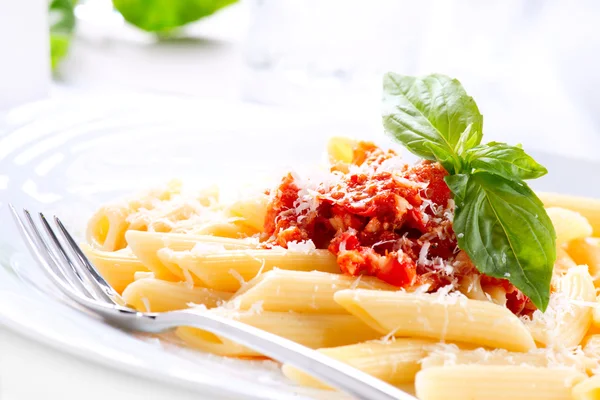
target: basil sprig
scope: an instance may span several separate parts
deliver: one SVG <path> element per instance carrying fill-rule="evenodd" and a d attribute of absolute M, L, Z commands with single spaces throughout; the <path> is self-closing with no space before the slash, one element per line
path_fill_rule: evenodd
<path fill-rule="evenodd" d="M 383 93 L 383 124 L 386 132 L 406 147 L 411 152 L 425 159 L 440 162 L 449 173 L 445 180 L 454 196 L 456 206 L 453 224 L 459 247 L 467 253 L 479 271 L 493 277 L 507 279 L 531 299 L 540 310 L 545 311 L 549 301 L 551 275 L 556 256 L 556 235 L 552 224 L 540 200 L 524 181 L 544 176 L 548 172 L 520 147 L 496 142 L 481 145 L 483 118 L 474 101 L 466 92 L 458 80 L 439 74 L 417 77 L 389 73 L 384 76 Z"/>

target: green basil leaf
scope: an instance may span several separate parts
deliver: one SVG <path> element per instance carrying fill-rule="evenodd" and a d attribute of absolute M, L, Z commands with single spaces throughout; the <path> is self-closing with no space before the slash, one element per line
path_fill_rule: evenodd
<path fill-rule="evenodd" d="M 467 183 L 470 175 L 462 174 L 458 174 L 456 175 L 449 175 L 444 178 L 444 180 L 453 194 L 454 194 L 454 199 L 458 207 L 463 204 L 466 193 Z"/>
<path fill-rule="evenodd" d="M 67 54 L 70 44 L 71 39 L 75 26 L 76 21 L 74 13 L 74 5 L 76 1 L 70 0 L 52 0 L 49 4 L 50 43 L 51 57 L 51 64 L 52 70 L 56 69 L 59 63 Z"/>
<path fill-rule="evenodd" d="M 493 277 L 507 279 L 531 299 L 541 311 L 545 311 L 548 305 L 553 265 L 556 257 L 556 233 L 542 203 L 527 185 L 486 172 L 478 172 L 469 176 L 464 193 L 464 202 L 455 209 L 454 228 L 460 249 L 465 250 L 480 272 Z"/>
<path fill-rule="evenodd" d="M 466 152 L 467 163 L 476 171 L 484 171 L 496 174 L 512 180 L 536 179 L 544 175 L 548 172 L 546 168 L 539 164 L 520 147 L 496 142 L 490 142 L 490 143 L 472 148 Z"/>
<path fill-rule="evenodd" d="M 383 124 L 386 132 L 400 142 L 410 151 L 418 156 L 430 160 L 438 160 L 438 156 L 427 143 L 433 143 L 437 149 L 443 149 L 443 154 L 454 160 L 460 159 L 459 147 L 465 150 L 481 143 L 483 118 L 474 101 L 465 91 L 459 81 L 446 76 L 437 74 L 420 77 L 405 76 L 388 72 L 384 77 L 383 86 Z M 461 165 L 454 165 L 454 169 L 458 169 Z"/>
<path fill-rule="evenodd" d="M 448 173 L 453 174 L 457 172 L 460 168 L 461 163 L 461 159 L 455 154 L 448 152 L 446 148 L 438 144 L 432 142 L 424 143 L 424 147 L 430 151 L 433 155 L 435 160 L 441 164 L 445 168 Z"/>
<path fill-rule="evenodd" d="M 238 0 L 129 0 L 113 0 L 114 7 L 121 13 L 125 20 L 141 29 L 151 32 L 166 32 L 210 15 L 223 8 L 237 1 Z"/>

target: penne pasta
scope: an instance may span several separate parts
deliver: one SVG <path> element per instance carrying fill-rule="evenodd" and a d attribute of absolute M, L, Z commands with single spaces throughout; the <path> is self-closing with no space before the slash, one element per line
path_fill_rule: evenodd
<path fill-rule="evenodd" d="M 236 294 L 232 301 L 238 308 L 245 310 L 260 302 L 264 311 L 291 311 L 303 313 L 320 313 L 324 314 L 347 313 L 345 309 L 334 301 L 333 294 L 340 290 L 354 288 L 361 288 L 385 290 L 397 290 L 397 288 L 374 277 L 365 276 L 357 278 L 345 275 L 314 271 L 299 271 L 275 269 L 258 276 L 246 284 Z"/>
<path fill-rule="evenodd" d="M 567 272 L 570 268 L 574 268 L 578 265 L 571 257 L 569 253 L 560 245 L 557 249 L 557 258 L 555 262 L 554 269 L 553 271 L 554 275 L 559 274 L 563 274 Z"/>
<path fill-rule="evenodd" d="M 552 221 L 556 232 L 556 241 L 557 245 L 563 245 L 573 240 L 585 238 L 591 236 L 593 229 L 587 219 L 578 212 L 563 208 L 557 207 L 551 207 L 546 209 L 548 215 Z"/>
<path fill-rule="evenodd" d="M 546 207 L 559 207 L 575 211 L 587 219 L 593 228 L 593 233 L 596 237 L 600 235 L 600 199 L 595 199 L 561 194 L 540 192 L 538 195 Z"/>
<path fill-rule="evenodd" d="M 120 294 L 130 283 L 134 281 L 136 272 L 147 272 L 148 268 L 141 263 L 136 257 L 127 250 L 121 250 L 113 252 L 99 250 L 93 248 L 87 244 L 81 244 L 80 247 L 86 256 L 106 281 Z"/>
<path fill-rule="evenodd" d="M 533 338 L 519 319 L 506 308 L 489 302 L 468 299 L 462 295 L 445 299 L 435 294 L 377 291 L 359 289 L 338 291 L 334 296 L 335 300 L 350 312 L 381 333 L 399 337 L 406 336 L 428 338 L 477 344 L 483 346 L 496 347 L 514 351 L 527 351 L 535 348 Z"/>
<path fill-rule="evenodd" d="M 550 368 L 558 368 L 570 366 L 583 373 L 596 365 L 590 357 L 580 352 L 564 350 L 557 352 L 553 352 L 546 349 L 536 349 L 526 353 L 518 352 L 510 352 L 503 349 L 498 349 L 490 350 L 482 348 L 472 349 L 461 349 L 455 345 L 438 344 L 429 348 L 429 354 L 420 362 L 423 369 L 435 367 L 458 365 L 468 365 L 473 364 L 477 365 L 516 366 L 524 366 Z"/>
<path fill-rule="evenodd" d="M 250 227 L 256 232 L 262 232 L 264 228 L 264 222 L 267 210 L 268 198 L 265 194 L 248 199 L 238 201 L 229 206 L 229 211 L 232 216 L 242 218 L 239 222 Z"/>
<path fill-rule="evenodd" d="M 190 232 L 191 233 L 199 235 L 209 235 L 227 238 L 233 238 L 235 239 L 249 237 L 257 233 L 257 231 L 247 225 L 244 224 L 239 221 L 215 221 L 217 222 L 206 223 L 193 228 Z"/>
<path fill-rule="evenodd" d="M 129 207 L 125 205 L 123 206 L 105 206 L 101 208 L 93 215 L 88 223 L 86 234 L 87 241 L 95 248 L 105 251 L 114 251 L 122 249 L 127 246 L 124 235 L 129 226 L 129 222 L 127 221 L 127 217 L 131 211 Z"/>
<path fill-rule="evenodd" d="M 381 335 L 367 326 L 355 317 L 350 315 L 298 314 L 286 312 L 270 312 L 257 310 L 245 311 L 240 311 L 219 308 L 207 311 L 199 311 L 213 313 L 220 316 L 230 318 L 291 340 L 313 349 L 340 346 L 375 339 Z M 176 332 L 178 336 L 188 344 L 193 347 L 216 354 L 227 356 L 250 357 L 262 356 L 255 351 L 247 348 L 230 340 L 196 328 L 188 327 L 179 327 Z"/>
<path fill-rule="evenodd" d="M 354 154 L 353 150 L 358 141 L 344 137 L 333 137 L 329 139 L 327 146 L 327 152 L 330 163 L 334 165 L 338 163 L 350 164 L 353 160 Z"/>
<path fill-rule="evenodd" d="M 392 341 L 372 341 L 345 346 L 330 348 L 318 349 L 321 353 L 348 364 L 377 378 L 395 385 L 413 382 L 415 375 L 421 369 L 420 362 L 427 353 L 427 348 L 436 342 L 423 339 L 399 338 Z M 300 384 L 317 388 L 332 389 L 328 385 L 288 364 L 284 364 L 282 368 L 284 375 Z"/>
<path fill-rule="evenodd" d="M 600 392 L 600 375 L 596 375 L 581 381 L 574 386 L 572 390 L 572 400 L 597 400 Z"/>
<path fill-rule="evenodd" d="M 600 296 L 596 296 L 596 303 L 594 307 L 592 309 L 592 325 L 596 330 L 600 330 Z"/>
<path fill-rule="evenodd" d="M 124 300 L 128 305 L 133 306 L 136 310 L 148 312 L 162 312 L 188 308 L 190 303 L 201 305 L 211 308 L 215 307 L 229 299 L 233 293 L 221 292 L 210 289 L 198 287 L 191 287 L 183 282 L 172 282 L 149 278 L 143 278 L 129 284 L 123 292 L 122 296 Z"/>
<path fill-rule="evenodd" d="M 548 172 L 518 147 L 481 140 L 481 114 L 458 82 L 442 75 L 410 77 L 389 73 L 384 80 L 384 128 L 424 160 L 410 165 L 394 149 L 383 149 L 370 142 L 336 137 L 327 142 L 329 165 L 313 175 L 291 171 L 283 175 L 270 189 L 258 188 L 254 196 L 240 196 L 236 202 L 222 202 L 217 187 L 187 194 L 177 181 L 133 199 L 100 208 L 89 222 L 84 252 L 131 308 L 141 311 L 208 315 L 250 326 L 296 342 L 416 395 L 421 400 L 562 400 L 589 400 L 600 395 L 600 310 L 600 200 L 541 193 L 542 205 L 524 182 Z M 262 354 L 226 337 L 193 326 L 179 326 L 174 332 L 185 345 L 220 356 L 264 359 Z M 301 385 L 327 390 L 333 387 L 286 363 L 282 375 Z M 506 166 L 517 157 L 523 165 Z M 337 395 L 331 392 L 321 392 L 324 399 Z M 448 117 L 446 108 L 462 118 Z M 510 248 L 512 261 L 508 263 L 506 248 Z"/>
<path fill-rule="evenodd" d="M 586 378 L 586 374 L 570 369 L 556 369 L 522 366 L 472 365 L 457 365 L 453 366 L 434 367 L 421 370 L 416 376 L 415 385 L 417 397 L 421 400 L 462 400 L 466 399 L 475 400 L 570 400 L 572 387 Z"/>
<path fill-rule="evenodd" d="M 175 233 L 162 233 L 135 231 L 128 231 L 125 236 L 132 251 L 148 269 L 155 273 L 158 279 L 173 281 L 185 280 L 186 278 L 178 268 L 171 270 L 161 261 L 157 254 L 160 249 L 167 248 L 177 251 L 182 251 L 191 250 L 198 246 L 210 247 L 228 249 L 240 249 L 256 247 L 257 243 L 253 241 L 218 237 L 206 235 L 198 235 Z M 200 282 L 196 278 L 196 284 Z"/>
<path fill-rule="evenodd" d="M 581 265 L 588 265 L 589 272 L 593 279 L 595 284 L 600 284 L 600 238 L 586 238 L 572 241 L 568 243 L 566 250 L 575 262 Z"/>
<path fill-rule="evenodd" d="M 593 374 L 596 369 L 600 366 L 600 333 L 591 333 L 582 340 L 581 346 L 584 354 L 592 361 L 592 365 L 588 369 L 588 373 Z"/>
<path fill-rule="evenodd" d="M 315 270 L 334 273 L 339 272 L 339 267 L 334 256 L 328 250 L 316 250 L 309 252 L 294 252 L 287 250 L 263 249 L 231 250 L 210 254 L 196 254 L 188 252 L 177 252 L 167 249 L 163 249 L 158 252 L 159 259 L 171 269 L 180 269 L 182 274 L 186 274 L 197 277 L 203 286 L 223 291 L 235 291 L 248 281 L 263 273 L 276 267 L 282 269 L 292 269 L 302 271 L 310 271 Z"/>
<path fill-rule="evenodd" d="M 89 243 L 94 247 L 106 251 L 114 251 L 122 249 L 126 247 L 125 233 L 133 223 L 136 229 L 147 230 L 147 225 L 143 226 L 139 223 L 139 219 L 135 214 L 140 210 L 151 210 L 159 203 L 170 199 L 181 192 L 181 182 L 173 180 L 163 188 L 149 191 L 138 198 L 133 199 L 129 201 L 101 207 L 92 217 L 89 222 L 86 233 L 86 237 Z"/>
<path fill-rule="evenodd" d="M 532 322 L 526 325 L 537 342 L 544 345 L 560 345 L 566 347 L 577 346 L 586 334 L 592 324 L 593 312 L 596 301 L 595 290 L 592 279 L 587 270 L 587 266 L 580 266 L 568 270 L 566 274 L 558 279 L 556 286 L 557 292 L 552 295 L 549 306 L 545 313 L 538 312 L 534 313 Z"/>

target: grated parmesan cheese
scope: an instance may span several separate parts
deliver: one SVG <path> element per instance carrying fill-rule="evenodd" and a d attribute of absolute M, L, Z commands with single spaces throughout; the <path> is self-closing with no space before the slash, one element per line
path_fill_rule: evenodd
<path fill-rule="evenodd" d="M 309 239 L 310 240 L 299 242 L 295 241 L 287 242 L 288 250 L 295 252 L 310 254 L 316 250 L 316 247 L 313 241 Z"/>

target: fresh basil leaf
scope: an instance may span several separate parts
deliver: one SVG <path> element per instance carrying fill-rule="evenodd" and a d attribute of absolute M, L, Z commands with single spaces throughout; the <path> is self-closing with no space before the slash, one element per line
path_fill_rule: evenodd
<path fill-rule="evenodd" d="M 512 180 L 536 179 L 544 175 L 548 172 L 546 168 L 539 164 L 520 147 L 497 142 L 491 142 L 487 144 L 475 147 L 467 151 L 466 156 L 467 161 L 472 168 L 476 171 L 484 171 L 496 174 Z"/>
<path fill-rule="evenodd" d="M 445 147 L 432 142 L 424 143 L 424 147 L 430 151 L 433 155 L 435 160 L 441 164 L 445 168 L 447 172 L 451 174 L 456 173 L 460 169 L 461 161 L 459 157 L 455 154 L 448 152 Z"/>
<path fill-rule="evenodd" d="M 179 0 L 175 1 L 171 0 L 113 0 L 114 7 L 121 13 L 125 20 L 141 29 L 151 32 L 165 32 L 182 26 L 212 14 L 218 10 L 238 1 L 236 0 Z"/>
<path fill-rule="evenodd" d="M 429 75 L 424 77 L 411 77 L 388 72 L 384 77 L 383 86 L 383 124 L 386 132 L 400 142 L 410 151 L 418 156 L 430 160 L 438 160 L 440 150 L 452 160 L 459 160 L 459 147 L 467 149 L 481 143 L 483 119 L 474 101 L 465 91 L 459 81 L 440 74 Z M 439 152 L 432 151 L 431 142 Z M 461 165 L 454 165 L 456 171 Z"/>
<path fill-rule="evenodd" d="M 454 194 L 454 199 L 458 207 L 463 204 L 466 193 L 467 183 L 470 175 L 464 174 L 457 174 L 455 175 L 449 175 L 444 178 L 444 180 L 453 194 Z"/>
<path fill-rule="evenodd" d="M 51 60 L 52 71 L 56 69 L 59 63 L 67 54 L 74 29 L 76 21 L 74 13 L 74 5 L 77 1 L 69 0 L 52 0 L 49 5 L 50 40 Z"/>
<path fill-rule="evenodd" d="M 459 247 L 467 253 L 479 271 L 489 276 L 507 279 L 531 299 L 541 311 L 545 311 L 548 305 L 553 265 L 556 257 L 556 235 L 552 224 L 541 202 L 530 188 L 524 183 L 520 183 L 486 172 L 478 172 L 470 175 L 464 190 L 464 203 L 456 207 L 454 219 L 454 230 L 457 236 Z"/>

